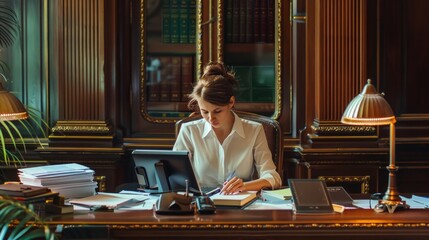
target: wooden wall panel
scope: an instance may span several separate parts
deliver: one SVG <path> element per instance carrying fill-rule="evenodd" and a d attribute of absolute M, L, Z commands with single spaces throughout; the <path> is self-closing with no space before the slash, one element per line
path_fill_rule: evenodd
<path fill-rule="evenodd" d="M 62 24 L 59 28 L 62 34 L 59 38 L 58 49 L 62 54 L 59 55 L 59 60 L 64 63 L 59 66 L 59 77 L 58 82 L 59 90 L 58 94 L 59 100 L 59 120 L 104 120 L 105 114 L 104 71 L 103 72 L 105 55 L 104 50 L 104 0 L 63 0 L 58 5 L 59 9 L 57 17 L 61 18 Z"/>
<path fill-rule="evenodd" d="M 316 7 L 314 27 L 315 35 L 314 53 L 315 57 L 315 64 L 314 68 L 316 104 L 315 114 L 315 118 L 321 121 L 339 121 L 345 108 L 350 100 L 359 93 L 366 82 L 367 75 L 366 74 L 366 8 L 364 0 L 352 0 L 348 1 L 338 0 L 325 0 L 315 2 Z"/>
<path fill-rule="evenodd" d="M 382 81 L 381 87 L 386 93 L 386 99 L 388 100 L 397 116 L 405 114 L 414 114 L 425 115 L 426 119 L 429 112 L 429 96 L 426 91 L 421 91 L 421 89 L 429 89 L 429 68 L 427 59 L 429 55 L 429 32 L 426 24 L 429 20 L 429 2 L 422 0 L 379 0 L 379 6 L 380 10 L 379 17 L 380 21 L 379 25 L 380 57 L 380 77 Z"/>

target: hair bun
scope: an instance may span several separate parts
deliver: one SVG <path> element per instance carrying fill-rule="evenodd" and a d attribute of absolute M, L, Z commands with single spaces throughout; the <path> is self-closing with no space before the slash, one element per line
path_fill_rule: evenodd
<path fill-rule="evenodd" d="M 202 78 L 214 77 L 221 76 L 226 80 L 232 85 L 237 85 L 236 79 L 235 78 L 235 74 L 227 69 L 223 63 L 221 62 L 210 62 L 205 68 L 203 73 Z"/>
<path fill-rule="evenodd" d="M 222 63 L 215 62 L 211 62 L 205 67 L 204 71 L 203 76 L 208 76 L 219 75 L 226 76 L 229 74 Z"/>

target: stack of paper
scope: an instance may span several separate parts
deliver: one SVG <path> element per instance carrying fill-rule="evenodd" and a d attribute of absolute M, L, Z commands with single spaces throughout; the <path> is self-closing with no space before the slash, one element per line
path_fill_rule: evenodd
<path fill-rule="evenodd" d="M 66 198 L 75 198 L 91 196 L 95 194 L 95 190 L 97 187 L 97 183 L 93 181 L 94 175 L 94 171 L 85 166 L 75 163 L 70 163 L 68 164 L 64 164 L 50 165 L 27 168 L 19 169 L 19 177 L 21 183 L 29 185 L 46 187 Z"/>
<path fill-rule="evenodd" d="M 123 207 L 132 207 L 138 205 L 142 205 L 146 199 L 150 198 L 146 195 L 131 194 L 111 193 L 99 193 L 92 196 L 76 199 L 69 200 L 71 204 L 88 208 L 95 210 L 100 207 L 104 207 L 108 209 L 115 209 Z"/>

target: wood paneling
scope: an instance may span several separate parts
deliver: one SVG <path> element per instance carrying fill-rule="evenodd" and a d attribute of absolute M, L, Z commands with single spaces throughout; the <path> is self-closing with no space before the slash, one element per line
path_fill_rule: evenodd
<path fill-rule="evenodd" d="M 354 98 L 361 90 L 366 81 L 366 15 L 365 0 L 352 0 L 348 1 L 336 0 L 316 1 L 315 22 L 308 24 L 314 24 L 315 38 L 314 46 L 315 64 L 314 69 L 316 104 L 315 117 L 322 121 L 339 121 L 345 108 L 350 100 Z"/>
<path fill-rule="evenodd" d="M 61 20 L 61 24 L 57 30 L 62 34 L 58 36 L 58 51 L 60 51 L 58 58 L 61 63 L 59 67 L 58 79 L 60 108 L 59 113 L 60 120 L 104 120 L 105 109 L 104 76 L 104 62 L 105 58 L 104 47 L 104 0 L 62 0 L 58 5 L 57 17 Z"/>

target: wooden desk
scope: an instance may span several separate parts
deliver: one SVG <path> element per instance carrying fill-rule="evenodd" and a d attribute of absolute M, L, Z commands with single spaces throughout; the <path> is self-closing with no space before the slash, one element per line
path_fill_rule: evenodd
<path fill-rule="evenodd" d="M 48 224 L 57 225 L 104 226 L 109 233 L 110 239 L 151 239 L 155 238 L 170 239 L 186 238 L 191 239 L 200 238 L 209 239 L 286 239 L 346 239 L 415 239 L 429 239 L 429 210 L 400 210 L 392 214 L 386 213 L 376 213 L 372 210 L 355 209 L 357 210 L 346 210 L 343 214 L 323 215 L 295 215 L 289 210 L 218 210 L 215 215 L 174 216 L 158 215 L 149 210 L 133 211 L 99 212 L 77 211 L 73 214 L 59 216 L 48 218 Z"/>

